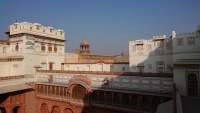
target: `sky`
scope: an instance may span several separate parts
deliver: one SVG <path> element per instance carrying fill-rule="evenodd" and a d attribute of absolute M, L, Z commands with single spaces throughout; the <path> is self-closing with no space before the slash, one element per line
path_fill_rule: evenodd
<path fill-rule="evenodd" d="M 1 0 L 0 5 L 0 39 L 6 39 L 5 30 L 6 32 L 10 24 L 14 24 L 15 21 L 22 22 L 26 21 L 32 23 L 39 23 L 43 26 L 50 26 L 56 29 L 60 29 L 64 30 L 65 34 L 66 43 L 65 52 L 74 52 L 74 49 L 78 49 L 81 42 L 85 39 L 89 42 L 90 46 L 91 53 L 97 54 L 114 55 L 121 54 L 123 51 L 125 54 L 129 54 L 129 41 L 132 41 L 140 39 L 151 39 L 155 36 L 160 35 L 165 35 L 170 36 L 172 31 L 176 31 L 178 33 L 194 31 L 196 30 L 196 26 L 200 24 L 200 0 Z"/>

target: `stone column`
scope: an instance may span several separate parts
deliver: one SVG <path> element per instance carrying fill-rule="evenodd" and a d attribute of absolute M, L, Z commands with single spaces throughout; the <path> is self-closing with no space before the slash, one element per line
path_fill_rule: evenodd
<path fill-rule="evenodd" d="M 114 93 L 112 91 L 111 93 L 112 103 L 112 108 L 113 106 L 113 97 Z"/>
<path fill-rule="evenodd" d="M 62 89 L 63 93 L 62 98 L 64 98 L 65 91 L 63 86 Z"/>
<path fill-rule="evenodd" d="M 97 99 L 99 105 L 99 91 L 97 91 Z"/>
<path fill-rule="evenodd" d="M 103 91 L 104 97 L 104 105 L 106 105 L 106 101 L 107 101 L 106 97 L 106 93 L 107 92 Z"/>
<path fill-rule="evenodd" d="M 139 107 L 141 112 L 142 112 L 142 102 L 143 96 L 141 95 L 139 95 L 139 101 L 140 99 L 139 103 Z"/>
<path fill-rule="evenodd" d="M 5 107 L 6 111 L 6 113 L 13 113 L 12 108 L 10 107 Z"/>
<path fill-rule="evenodd" d="M 61 97 L 60 90 L 61 92 L 61 87 L 58 87 L 59 93 L 59 99 Z"/>
<path fill-rule="evenodd" d="M 150 113 L 152 113 L 152 101 L 153 97 L 151 95 L 149 99 L 150 99 Z"/>
<path fill-rule="evenodd" d="M 90 94 L 89 97 L 90 97 L 90 101 L 89 102 L 91 106 L 92 104 L 92 96 L 93 90 L 91 90 L 89 94 Z"/>
<path fill-rule="evenodd" d="M 121 93 L 119 93 L 120 99 L 120 106 L 122 110 L 122 98 L 123 94 Z"/>
<path fill-rule="evenodd" d="M 132 112 L 132 106 L 131 102 L 132 98 L 132 94 L 129 94 L 130 104 L 130 109 Z"/>

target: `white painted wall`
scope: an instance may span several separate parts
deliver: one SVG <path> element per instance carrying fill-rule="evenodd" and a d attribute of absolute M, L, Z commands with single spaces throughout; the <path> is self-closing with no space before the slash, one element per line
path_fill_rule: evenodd
<path fill-rule="evenodd" d="M 0 59 L 0 77 L 2 77 L 9 76 L 10 70 L 9 69 L 9 65 L 10 65 L 8 60 L 4 59 Z"/>
<path fill-rule="evenodd" d="M 90 66 L 90 71 L 100 71 L 99 68 L 99 66 L 103 65 L 103 70 L 101 71 L 110 71 L 110 65 L 113 65 L 114 67 L 114 72 L 121 72 L 123 67 L 125 67 L 125 72 L 129 72 L 129 64 L 112 64 L 96 63 L 92 63 L 94 64 L 88 63 L 89 64 L 85 63 L 80 63 L 72 64 L 68 63 L 70 64 L 65 64 L 64 66 L 64 70 L 71 70 L 78 71 L 76 70 L 83 71 L 87 71 L 87 66 Z"/>

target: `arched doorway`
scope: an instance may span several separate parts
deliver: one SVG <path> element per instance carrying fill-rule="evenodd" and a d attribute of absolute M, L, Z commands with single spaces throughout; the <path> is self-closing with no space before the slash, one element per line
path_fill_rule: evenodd
<path fill-rule="evenodd" d="M 52 111 L 51 113 L 61 113 L 60 110 L 61 109 L 57 106 L 53 106 Z"/>
<path fill-rule="evenodd" d="M 198 86 L 197 75 L 193 73 L 190 73 L 188 76 L 188 96 L 197 97 L 198 97 Z"/>
<path fill-rule="evenodd" d="M 107 92 L 106 97 L 107 105 L 112 105 L 112 96 L 110 92 Z"/>
<path fill-rule="evenodd" d="M 43 103 L 45 104 L 42 104 L 41 109 L 41 113 L 49 113 L 49 112 L 47 104 Z"/>
<path fill-rule="evenodd" d="M 147 109 L 147 112 L 150 108 L 150 98 L 147 96 L 143 96 L 142 101 L 142 108 L 145 112 Z"/>
<path fill-rule="evenodd" d="M 130 102 L 129 95 L 127 94 L 123 94 L 122 99 L 122 103 L 123 107 L 130 108 Z"/>
<path fill-rule="evenodd" d="M 20 112 L 20 108 L 21 107 L 17 106 L 13 108 L 13 113 L 20 113 L 21 111 Z M 1 113 L 1 112 L 0 111 L 0 113 Z"/>
<path fill-rule="evenodd" d="M 104 93 L 105 92 L 101 91 L 99 93 L 99 101 L 100 103 L 104 103 L 105 102 L 105 98 Z"/>
<path fill-rule="evenodd" d="M 139 107 L 140 102 L 139 97 L 138 95 L 133 95 L 132 97 L 131 104 L 134 109 L 138 109 Z"/>
<path fill-rule="evenodd" d="M 77 85 L 73 87 L 72 94 L 72 98 L 76 100 L 83 100 L 81 101 L 86 100 L 86 94 L 87 90 L 82 86 L 81 85 Z"/>
<path fill-rule="evenodd" d="M 6 113 L 6 111 L 4 107 L 0 107 L 0 113 Z"/>
<path fill-rule="evenodd" d="M 92 101 L 98 101 L 97 91 L 93 91 L 92 94 Z"/>
<path fill-rule="evenodd" d="M 64 111 L 64 113 L 73 113 L 73 112 L 70 108 L 66 108 Z"/>

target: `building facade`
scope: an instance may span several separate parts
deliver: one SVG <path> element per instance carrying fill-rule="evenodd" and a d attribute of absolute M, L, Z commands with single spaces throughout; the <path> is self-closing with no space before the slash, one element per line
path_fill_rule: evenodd
<path fill-rule="evenodd" d="M 172 34 L 169 39 L 168 37 L 167 39 L 165 35 L 161 36 L 154 36 L 153 39 L 147 40 L 141 39 L 143 40 L 130 41 L 129 44 L 129 55 L 130 53 L 129 59 L 130 57 L 129 67 L 131 72 L 135 72 L 156 73 L 173 73 L 174 77 L 174 81 L 181 94 L 181 95 L 188 96 L 193 96 L 191 95 L 198 97 L 200 96 L 200 76 L 199 78 L 200 70 L 200 37 L 200 26 L 197 26 L 196 31 L 192 32 L 181 33 L 179 34 L 172 30 Z"/>
<path fill-rule="evenodd" d="M 63 30 L 56 30 L 51 27 L 47 27 L 41 26 L 41 24 L 36 23 L 32 24 L 32 23 L 25 22 L 19 23 L 17 22 L 13 24 L 15 25 L 10 25 L 10 26 L 7 32 L 6 32 L 8 36 L 9 44 L 1 44 L 0 49 L 1 54 L 0 55 L 1 60 L 0 65 L 0 71 L 4 73 L 0 76 L 12 76 L 16 75 L 33 74 L 35 73 L 35 68 L 50 69 L 61 69 L 60 64 L 64 62 L 65 46 L 65 34 Z"/>

